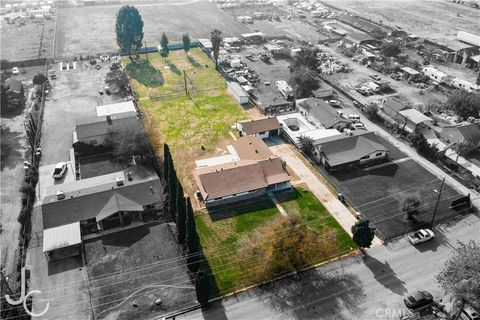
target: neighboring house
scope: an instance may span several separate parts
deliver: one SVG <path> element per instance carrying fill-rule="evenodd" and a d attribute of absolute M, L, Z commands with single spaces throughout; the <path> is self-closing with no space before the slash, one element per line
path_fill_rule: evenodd
<path fill-rule="evenodd" d="M 345 134 L 335 135 L 323 138 L 315 141 L 315 150 L 314 155 L 317 162 L 322 164 L 327 169 L 333 171 L 356 165 L 367 164 L 371 162 L 381 160 L 387 158 L 389 150 L 385 147 L 376 141 L 375 133 L 357 130 Z"/>
<path fill-rule="evenodd" d="M 246 200 L 258 197 L 263 195 L 268 191 L 273 191 L 282 190 L 290 188 L 290 176 L 285 171 L 281 159 L 273 154 L 265 144 L 259 137 L 251 136 L 246 136 L 237 140 L 228 148 L 232 156 L 238 160 L 230 162 L 199 167 L 193 170 L 193 175 L 199 189 L 197 194 L 200 200 L 204 202 L 207 208 L 211 208 L 217 206 Z M 206 164 L 207 159 L 202 163 Z M 216 163 L 215 158 L 213 163 Z"/>
<path fill-rule="evenodd" d="M 263 139 L 279 135 L 280 133 L 281 125 L 276 117 L 266 117 L 261 119 L 241 121 L 236 123 L 236 126 L 241 136 L 245 136 L 250 135 L 257 136 Z"/>
<path fill-rule="evenodd" d="M 409 67 L 404 67 L 400 69 L 402 74 L 405 79 L 409 81 L 413 80 L 417 78 L 421 75 L 421 73 Z"/>
<path fill-rule="evenodd" d="M 44 232 L 43 241 L 43 251 L 49 259 L 57 259 L 75 255 L 82 254 L 81 245 L 83 238 L 89 234 L 102 232 L 109 229 L 139 224 L 143 224 L 143 214 L 160 208 L 162 203 L 162 186 L 160 180 L 157 176 L 137 180 L 128 175 L 126 180 L 123 171 L 113 174 L 75 181 L 70 184 L 55 185 L 47 190 L 48 194 L 44 199 L 42 205 L 42 215 Z"/>
<path fill-rule="evenodd" d="M 341 132 L 343 129 L 347 128 L 351 125 L 352 121 L 349 120 L 342 117 L 338 111 L 333 107 L 324 101 L 320 99 L 314 98 L 308 98 L 304 99 L 300 99 L 296 101 L 297 106 L 305 112 L 309 113 L 321 126 L 327 129 L 336 129 Z"/>
<path fill-rule="evenodd" d="M 73 134 L 73 144 L 80 142 L 93 145 L 99 145 L 104 143 L 109 131 L 112 129 L 131 125 L 138 122 L 137 113 L 135 112 L 126 112 L 124 113 L 115 114 L 111 115 L 92 117 L 82 119 L 76 121 L 76 128 Z"/>
<path fill-rule="evenodd" d="M 96 108 L 96 112 L 98 117 L 105 116 L 110 116 L 118 114 L 123 114 L 129 112 L 136 112 L 136 109 L 134 104 L 133 101 L 127 101 L 123 102 L 111 104 L 98 106 Z"/>
<path fill-rule="evenodd" d="M 426 116 L 422 113 L 415 109 L 407 109 L 399 112 L 395 119 L 396 121 L 402 129 L 412 132 L 423 127 L 429 127 L 433 126 L 434 120 Z"/>
<path fill-rule="evenodd" d="M 440 137 L 449 143 L 468 144 L 476 148 L 480 148 L 480 129 L 479 124 L 475 123 L 470 123 L 466 124 L 462 123 L 457 125 L 449 126 L 442 127 L 440 131 Z"/>
<path fill-rule="evenodd" d="M 388 99 L 384 99 L 381 106 L 381 110 L 388 116 L 393 119 L 395 119 L 400 111 L 405 110 L 410 108 L 411 107 L 407 105 L 400 101 L 396 100 L 393 98 L 386 98 Z"/>
<path fill-rule="evenodd" d="M 229 92 L 235 99 L 239 104 L 244 105 L 249 103 L 249 97 L 248 93 L 244 91 L 238 83 L 234 82 L 228 82 L 228 90 Z"/>
<path fill-rule="evenodd" d="M 25 102 L 25 94 L 23 85 L 21 81 L 14 79 L 8 79 L 5 83 L 6 89 L 6 93 L 8 96 L 8 101 L 14 103 L 12 104 L 24 106 Z"/>

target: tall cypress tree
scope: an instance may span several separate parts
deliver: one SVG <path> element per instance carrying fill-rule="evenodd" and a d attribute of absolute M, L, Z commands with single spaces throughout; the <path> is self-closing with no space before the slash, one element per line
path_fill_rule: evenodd
<path fill-rule="evenodd" d="M 171 217 L 173 221 L 176 221 L 176 209 L 177 189 L 178 179 L 176 173 L 176 172 L 173 166 L 173 162 L 170 163 L 169 182 L 169 210 Z"/>
<path fill-rule="evenodd" d="M 167 185 L 168 185 L 169 165 L 171 160 L 171 156 L 170 151 L 168 144 L 165 143 L 164 146 L 163 151 L 164 149 L 164 154 L 163 173 L 163 177 L 166 184 Z"/>
<path fill-rule="evenodd" d="M 207 275 L 204 272 L 200 271 L 197 275 L 195 279 L 195 285 L 197 300 L 201 305 L 205 305 L 208 301 L 209 297 L 209 283 Z"/>
<path fill-rule="evenodd" d="M 193 210 L 191 203 L 190 198 L 187 198 L 186 215 L 186 243 L 188 256 L 187 261 L 188 267 L 191 272 L 195 272 L 199 269 L 201 257 L 200 250 L 200 243 L 198 235 L 196 229 L 196 225 Z"/>
<path fill-rule="evenodd" d="M 183 189 L 181 183 L 178 183 L 177 188 L 176 208 L 177 210 L 176 218 L 177 232 L 177 239 L 179 244 L 184 245 L 186 240 L 186 203 Z"/>

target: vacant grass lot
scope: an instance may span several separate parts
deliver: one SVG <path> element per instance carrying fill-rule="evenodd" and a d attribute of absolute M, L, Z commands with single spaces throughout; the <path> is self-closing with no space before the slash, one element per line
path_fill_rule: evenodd
<path fill-rule="evenodd" d="M 233 124 L 237 121 L 246 118 L 246 113 L 227 91 L 225 81 L 215 69 L 212 61 L 199 49 L 192 49 L 187 56 L 183 50 L 172 51 L 166 59 L 157 53 L 148 55 L 148 63 L 144 54 L 139 61 L 125 57 L 124 62 L 131 78 L 133 88 L 139 100 L 139 106 L 144 116 L 144 120 L 152 142 L 158 155 L 162 155 L 163 142 L 168 143 L 172 152 L 176 166 L 177 173 L 184 184 L 186 191 L 191 194 L 193 190 L 189 182 L 192 176 L 191 171 L 194 166 L 194 160 L 224 153 L 226 145 L 230 143 L 232 139 L 229 133 Z M 183 85 L 184 81 L 183 71 L 186 71 L 190 96 L 186 96 Z M 158 73 L 162 73 L 160 82 Z M 150 96 L 160 97 L 151 99 Z"/>
<path fill-rule="evenodd" d="M 184 51 L 173 51 L 168 58 L 161 57 L 158 53 L 148 55 L 148 62 L 144 55 L 138 60 L 123 59 L 131 79 L 149 136 L 159 156 L 163 155 L 163 142 L 168 143 L 172 152 L 177 173 L 183 183 L 184 189 L 193 198 L 195 184 L 192 180 L 192 170 L 197 159 L 224 154 L 226 145 L 232 143 L 231 127 L 236 121 L 247 118 L 246 113 L 227 91 L 224 79 L 217 72 L 212 61 L 199 49 L 193 49 L 186 55 Z M 238 261 L 238 250 L 243 240 L 251 236 L 253 231 L 279 216 L 278 208 L 266 197 L 253 202 L 208 213 L 196 212 L 197 229 L 209 265 L 214 276 L 214 288 L 211 296 L 223 295 L 255 283 L 249 271 L 249 266 L 259 261 Z M 289 196 L 283 195 L 282 199 L 288 212 L 297 213 L 320 232 L 333 229 L 337 231 L 335 238 L 337 253 L 345 253 L 354 247 L 346 232 L 340 227 L 323 206 L 310 192 L 302 191 Z M 326 260 L 329 257 L 312 257 L 312 264 Z M 186 79 L 190 95 L 186 95 L 183 85 Z M 185 69 L 188 79 L 182 75 Z"/>
<path fill-rule="evenodd" d="M 256 283 L 251 277 L 250 268 L 263 258 L 258 256 L 259 261 L 240 261 L 237 254 L 244 240 L 251 236 L 254 230 L 277 217 L 279 213 L 273 202 L 267 197 L 253 203 L 242 205 L 226 210 L 217 211 L 209 214 L 197 213 L 196 218 L 197 228 L 205 254 L 213 274 L 218 291 L 211 294 L 215 296 L 222 295 Z M 284 193 L 277 196 L 287 213 L 297 214 L 301 216 L 310 227 L 321 233 L 330 230 L 336 230 L 336 236 L 335 241 L 338 254 L 344 254 L 356 247 L 349 236 L 310 191 L 301 189 L 292 193 Z M 332 257 L 317 257 L 311 256 L 311 265 L 327 260 Z"/>

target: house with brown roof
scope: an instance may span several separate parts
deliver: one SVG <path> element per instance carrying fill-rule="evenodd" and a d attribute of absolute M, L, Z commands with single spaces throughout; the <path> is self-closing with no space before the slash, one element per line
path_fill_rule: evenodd
<path fill-rule="evenodd" d="M 143 223 L 145 215 L 162 207 L 163 192 L 162 185 L 157 175 L 146 178 L 135 178 L 130 174 L 125 175 L 123 171 L 112 174 L 79 180 L 68 184 L 60 184 L 47 188 L 47 195 L 42 202 L 43 238 L 43 251 L 47 256 L 47 258 L 56 259 L 78 254 L 83 240 L 95 234 L 106 232 L 113 229 L 126 228 Z"/>
<path fill-rule="evenodd" d="M 290 188 L 290 176 L 286 172 L 280 158 L 274 155 L 260 138 L 256 136 L 245 136 L 233 142 L 229 149 L 233 157 L 239 160 L 208 166 L 197 167 L 193 172 L 194 178 L 198 187 L 198 192 L 199 200 L 204 202 L 207 208 L 215 207 L 220 205 L 243 201 L 264 195 L 268 191 L 276 191 Z"/>
<path fill-rule="evenodd" d="M 265 117 L 260 119 L 240 121 L 235 124 L 241 136 L 246 136 L 248 135 L 257 136 L 263 139 L 269 138 L 270 137 L 280 135 L 281 125 L 276 117 Z"/>
<path fill-rule="evenodd" d="M 348 131 L 344 134 L 327 137 L 315 141 L 315 147 L 314 156 L 316 161 L 322 164 L 327 169 L 332 171 L 358 165 L 364 165 L 370 163 L 377 162 L 388 157 L 388 149 L 378 142 L 374 132 L 358 130 Z"/>

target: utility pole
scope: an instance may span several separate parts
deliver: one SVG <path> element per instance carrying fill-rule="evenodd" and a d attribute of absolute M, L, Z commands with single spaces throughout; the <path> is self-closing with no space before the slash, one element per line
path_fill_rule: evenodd
<path fill-rule="evenodd" d="M 430 225 L 431 228 L 433 228 L 433 225 L 436 214 L 438 207 L 441 196 L 442 193 L 445 180 L 445 178 L 443 178 L 442 183 L 440 188 L 440 192 L 439 190 L 438 195 L 435 207 L 432 218 Z"/>

